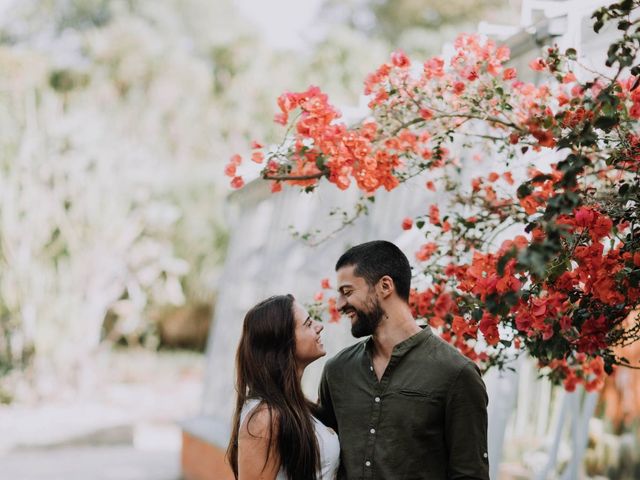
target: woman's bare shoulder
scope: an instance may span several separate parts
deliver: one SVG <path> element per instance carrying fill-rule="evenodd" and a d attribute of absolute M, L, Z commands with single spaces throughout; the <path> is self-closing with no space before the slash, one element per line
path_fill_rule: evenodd
<path fill-rule="evenodd" d="M 246 416 L 240 427 L 239 434 L 240 439 L 249 437 L 254 438 L 269 438 L 273 432 L 277 431 L 278 421 L 278 415 L 275 411 L 263 402 L 252 409 Z"/>

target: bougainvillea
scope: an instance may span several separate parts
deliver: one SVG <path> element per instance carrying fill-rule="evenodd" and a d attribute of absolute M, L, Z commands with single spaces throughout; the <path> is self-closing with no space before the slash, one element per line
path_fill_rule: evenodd
<path fill-rule="evenodd" d="M 268 148 L 254 142 L 251 160 L 265 164 L 261 177 L 271 182 L 274 193 L 287 183 L 311 191 L 321 182 L 329 182 L 342 190 L 355 186 L 369 200 L 381 189 L 391 190 L 416 177 L 424 178 L 425 189 L 441 194 L 450 204 L 426 205 L 423 215 L 398 217 L 398 231 L 419 229 L 425 236 L 415 255 L 422 287 L 412 290 L 410 302 L 416 316 L 427 321 L 443 338 L 485 367 L 506 365 L 515 352 L 525 351 L 538 360 L 542 373 L 571 391 L 578 384 L 596 390 L 615 366 L 629 363 L 615 354 L 617 348 L 640 338 L 640 324 L 635 313 L 640 303 L 640 113 L 640 69 L 634 65 L 640 45 L 639 21 L 629 20 L 638 2 L 625 1 L 597 11 L 594 15 L 596 32 L 607 22 L 615 21 L 623 35 L 609 48 L 606 64 L 613 73 L 579 80 L 575 73 L 583 74 L 574 49 L 561 52 L 554 46 L 529 64 L 544 80 L 536 84 L 522 82 L 514 68 L 508 66 L 510 50 L 478 35 L 460 35 L 455 42 L 455 52 L 449 60 L 437 56 L 417 65 L 400 50 L 365 79 L 365 93 L 369 99 L 369 116 L 356 125 L 347 125 L 318 86 L 299 93 L 281 94 L 275 120 L 288 128 L 283 143 Z M 493 171 L 472 179 L 469 185 L 460 183 L 462 164 L 481 160 L 483 156 L 501 159 Z M 244 184 L 237 171 L 242 159 L 235 156 L 225 170 L 236 188 Z M 339 318 L 334 299 L 326 299 L 331 318 Z"/>

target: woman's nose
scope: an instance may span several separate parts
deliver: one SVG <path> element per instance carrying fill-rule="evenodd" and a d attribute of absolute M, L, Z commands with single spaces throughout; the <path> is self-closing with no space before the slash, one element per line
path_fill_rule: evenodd
<path fill-rule="evenodd" d="M 324 325 L 322 323 L 318 322 L 316 322 L 316 332 L 320 333 L 324 328 Z"/>

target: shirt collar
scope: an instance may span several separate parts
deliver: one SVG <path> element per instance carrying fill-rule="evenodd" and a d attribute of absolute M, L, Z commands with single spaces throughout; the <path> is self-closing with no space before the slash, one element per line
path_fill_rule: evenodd
<path fill-rule="evenodd" d="M 394 346 L 391 356 L 401 357 L 411 350 L 417 345 L 423 341 L 429 341 L 434 335 L 430 328 L 427 324 L 426 326 L 421 326 L 422 330 L 399 343 Z M 373 338 L 371 335 L 365 342 L 365 350 L 370 353 L 373 346 Z"/>

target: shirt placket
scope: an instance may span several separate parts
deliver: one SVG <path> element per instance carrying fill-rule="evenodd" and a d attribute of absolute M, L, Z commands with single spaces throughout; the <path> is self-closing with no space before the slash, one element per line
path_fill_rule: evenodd
<path fill-rule="evenodd" d="M 383 397 L 389 383 L 391 374 L 399 358 L 393 354 L 379 382 L 376 376 L 370 356 L 367 355 L 370 373 L 373 378 L 374 382 L 372 401 L 371 416 L 369 421 L 365 451 L 363 478 L 365 480 L 371 480 L 375 478 L 375 448 L 378 435 L 378 431 L 381 414 L 384 402 Z"/>

